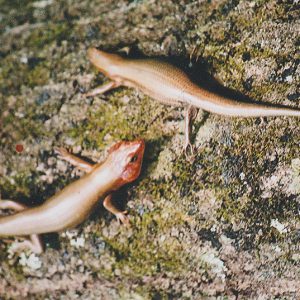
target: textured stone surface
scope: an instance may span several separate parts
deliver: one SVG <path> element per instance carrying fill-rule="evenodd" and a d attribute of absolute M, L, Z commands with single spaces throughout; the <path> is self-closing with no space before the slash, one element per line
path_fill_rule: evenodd
<path fill-rule="evenodd" d="M 90 100 L 84 97 L 82 93 L 107 80 L 87 62 L 86 51 L 90 45 L 114 52 L 126 46 L 131 47 L 131 57 L 162 57 L 184 69 L 197 82 L 205 84 L 214 78 L 222 84 L 256 100 L 299 107 L 299 25 L 299 1 L 245 1 L 239 0 L 183 1 L 103 1 L 53 1 L 10 1 L 0 0 L 0 190 L 2 198 L 11 198 L 30 205 L 38 205 L 82 174 L 54 156 L 53 147 L 62 146 L 96 161 L 103 159 L 109 146 L 120 139 L 145 138 L 147 146 L 141 178 L 120 193 L 120 204 L 129 208 L 132 226 L 128 229 L 122 226 L 100 206 L 86 222 L 77 228 L 57 235 L 45 235 L 46 252 L 38 256 L 23 253 L 17 256 L 9 252 L 9 245 L 0 242 L 0 297 L 6 299 L 146 299 L 198 299 L 202 297 L 225 299 L 267 299 L 278 297 L 289 299 L 299 299 L 299 228 L 299 201 L 300 179 L 299 146 L 300 140 L 299 119 L 286 117 L 241 119 L 199 113 L 195 123 L 193 140 L 198 148 L 196 157 L 189 163 L 182 154 L 183 124 L 182 109 L 161 105 L 132 89 L 121 88 Z"/>

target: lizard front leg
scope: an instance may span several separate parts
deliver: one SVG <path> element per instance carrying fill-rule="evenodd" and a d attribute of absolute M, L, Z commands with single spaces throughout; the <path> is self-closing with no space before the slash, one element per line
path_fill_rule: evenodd
<path fill-rule="evenodd" d="M 103 204 L 103 206 L 110 212 L 115 215 L 117 219 L 123 223 L 125 225 L 129 225 L 129 218 L 126 216 L 127 212 L 128 211 L 122 211 L 117 208 L 112 202 L 112 194 L 110 194 L 104 199 Z"/>
<path fill-rule="evenodd" d="M 56 148 L 55 151 L 60 157 L 61 158 L 67 161 L 73 165 L 74 166 L 88 173 L 92 171 L 93 167 L 93 164 L 91 164 L 75 156 L 70 153 L 64 148 Z M 112 202 L 112 195 L 110 194 L 104 199 L 103 204 L 103 206 L 110 212 L 115 215 L 117 219 L 126 225 L 129 225 L 129 220 L 127 216 L 126 217 L 127 211 L 122 211 L 117 208 Z"/>
<path fill-rule="evenodd" d="M 120 83 L 119 83 L 115 81 L 111 81 L 109 82 L 104 84 L 94 89 L 86 94 L 87 97 L 93 97 L 99 94 L 102 94 L 112 89 L 116 88 L 120 86 Z"/>
<path fill-rule="evenodd" d="M 88 173 L 92 171 L 94 165 L 85 161 L 70 153 L 64 148 L 60 147 L 61 148 L 55 148 L 55 153 L 57 153 L 61 159 L 65 160 L 72 164 L 72 165 L 85 172 Z"/>

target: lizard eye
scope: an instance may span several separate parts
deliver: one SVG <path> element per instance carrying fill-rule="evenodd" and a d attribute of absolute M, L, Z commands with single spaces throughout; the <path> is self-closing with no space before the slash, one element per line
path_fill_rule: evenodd
<path fill-rule="evenodd" d="M 137 161 L 138 157 L 139 156 L 135 155 L 131 158 L 130 163 L 133 163 Z"/>

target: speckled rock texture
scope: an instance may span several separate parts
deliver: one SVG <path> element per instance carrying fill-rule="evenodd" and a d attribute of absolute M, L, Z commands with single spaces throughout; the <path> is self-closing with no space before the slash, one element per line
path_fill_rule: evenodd
<path fill-rule="evenodd" d="M 90 218 L 77 228 L 61 233 L 42 236 L 47 250 L 39 256 L 26 251 L 18 254 L 11 251 L 11 244 L 0 241 L 0 299 L 300 299 L 300 273 L 300 201 L 300 120 L 296 118 L 278 117 L 242 119 L 224 117 L 200 112 L 193 126 L 193 142 L 197 148 L 195 158 L 187 160 L 182 153 L 184 120 L 183 109 L 160 104 L 133 89 L 120 88 L 92 99 L 84 96 L 85 92 L 108 80 L 92 67 L 86 57 L 87 47 L 94 46 L 113 52 L 129 46 L 131 57 L 160 57 L 183 68 L 195 81 L 201 83 L 217 81 L 224 86 L 256 100 L 299 108 L 300 58 L 299 54 L 300 12 L 299 1 L 200 0 L 196 1 L 121 0 L 63 1 L 0 0 L 0 190 L 2 199 L 11 198 L 31 206 L 40 204 L 82 174 L 66 163 L 57 158 L 53 150 L 55 146 L 64 146 L 76 154 L 98 161 L 103 159 L 112 144 L 122 139 L 144 138 L 147 146 L 142 173 L 138 180 L 118 193 L 119 204 L 130 212 L 131 228 L 122 227 L 100 204 Z"/>

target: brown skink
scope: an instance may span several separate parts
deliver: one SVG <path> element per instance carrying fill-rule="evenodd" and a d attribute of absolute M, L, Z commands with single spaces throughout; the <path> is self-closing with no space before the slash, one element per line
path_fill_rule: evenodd
<path fill-rule="evenodd" d="M 111 201 L 112 197 L 112 192 L 118 189 L 123 185 L 136 179 L 140 173 L 145 145 L 142 139 L 130 142 L 120 142 L 116 144 L 110 149 L 108 157 L 104 162 L 93 165 L 84 161 L 69 153 L 64 149 L 60 147 L 57 151 L 61 157 L 87 173 L 85 176 L 67 186 L 40 206 L 32 208 L 28 208 L 23 205 L 11 200 L 0 200 L 0 209 L 12 209 L 17 213 L 0 218 L 0 237 L 23 236 L 30 236 L 32 241 L 26 240 L 19 244 L 17 248 L 29 248 L 36 253 L 40 253 L 43 249 L 39 239 L 38 234 L 53 232 L 58 232 L 76 226 L 86 219 L 97 202 L 100 198 L 104 198 L 103 204 L 105 208 L 111 212 L 121 221 L 126 224 L 129 222 L 125 212 L 118 210 Z"/>
<path fill-rule="evenodd" d="M 202 88 L 193 83 L 184 72 L 170 64 L 158 60 L 148 59 L 125 59 L 118 55 L 107 53 L 91 47 L 88 51 L 88 57 L 92 64 L 104 74 L 111 79 L 111 81 L 87 94 L 88 96 L 92 96 L 102 93 L 119 86 L 125 86 L 139 89 L 147 95 L 160 102 L 173 105 L 186 106 L 189 108 L 186 115 L 186 141 L 185 146 L 189 146 L 189 128 L 191 109 L 193 107 L 199 108 L 209 112 L 227 116 L 244 117 L 277 116 L 300 116 L 300 110 L 287 107 L 279 107 L 264 104 L 240 102 L 217 94 Z"/>

